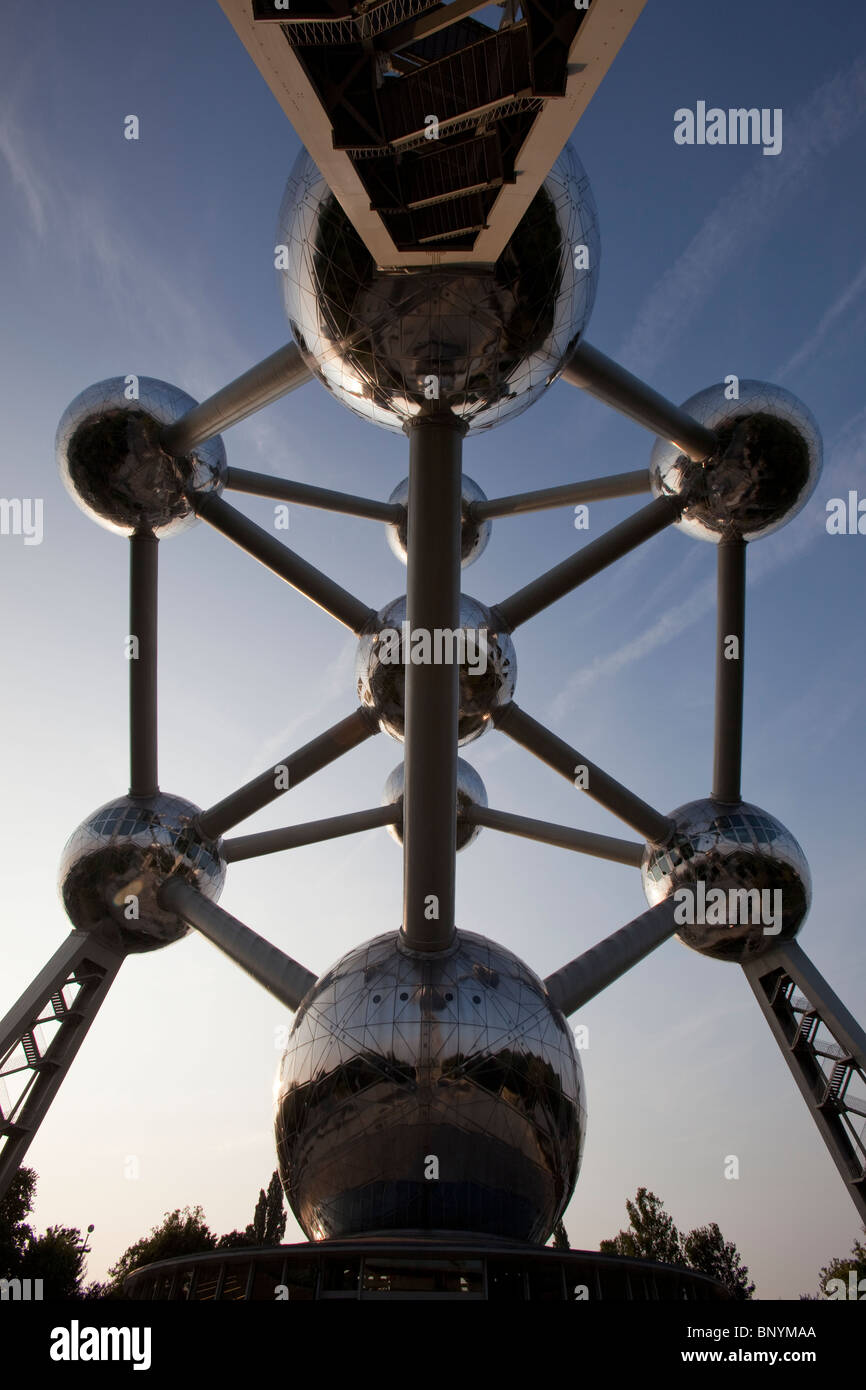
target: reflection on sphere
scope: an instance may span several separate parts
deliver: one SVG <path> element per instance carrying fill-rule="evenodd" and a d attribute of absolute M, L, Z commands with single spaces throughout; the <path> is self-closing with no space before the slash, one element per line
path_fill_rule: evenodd
<path fill-rule="evenodd" d="M 466 633 L 464 654 L 467 659 L 459 664 L 458 744 L 463 745 L 479 737 L 489 726 L 493 713 L 512 699 L 516 683 L 516 658 L 510 634 L 496 628 L 490 609 L 467 595 L 462 595 L 460 602 L 460 626 Z M 402 625 L 406 620 L 406 595 L 394 600 L 379 611 L 359 640 L 356 658 L 356 688 L 361 704 L 375 715 L 381 729 L 399 741 L 403 741 L 405 730 L 405 683 L 407 650 Z M 413 649 L 410 635 L 409 656 Z M 395 635 L 399 635 L 399 650 Z"/>
<path fill-rule="evenodd" d="M 201 836 L 196 823 L 201 809 L 185 799 L 161 792 L 151 796 L 124 796 L 108 802 L 89 815 L 64 847 L 59 874 L 59 889 L 66 912 L 75 927 L 95 933 L 121 950 L 136 952 L 151 950 L 178 940 L 190 930 L 185 922 L 159 905 L 157 893 L 168 877 L 177 877 L 216 902 L 224 884 L 225 868 L 218 843 Z"/>
<path fill-rule="evenodd" d="M 196 446 L 185 456 L 174 457 L 163 448 L 160 438 L 165 426 L 175 423 L 198 403 L 191 397 L 171 384 L 145 376 L 137 379 L 138 399 L 127 399 L 127 378 L 119 377 L 97 383 L 81 393 L 68 406 L 59 423 L 56 439 L 57 462 L 64 485 L 82 511 L 104 528 L 128 537 L 137 531 L 150 532 L 163 539 L 197 523 L 192 496 L 224 489 L 227 464 L 222 440 L 218 435 Z"/>
<path fill-rule="evenodd" d="M 755 540 L 780 528 L 803 508 L 816 487 L 822 466 L 822 441 L 818 426 L 807 407 L 784 388 L 757 381 L 740 380 L 738 400 L 726 400 L 723 383 L 707 389 L 686 400 L 682 408 L 717 435 L 719 445 L 714 455 L 703 463 L 691 461 L 675 444 L 658 439 L 650 459 L 651 486 L 655 494 L 687 498 L 687 505 L 676 525 L 691 536 L 717 543 L 724 539 Z"/>
<path fill-rule="evenodd" d="M 569 1199 L 579 1170 L 586 1122 L 582 1069 L 570 1029 L 533 972 L 507 949 L 473 933 L 459 932 L 452 950 L 424 955 L 402 951 L 393 930 L 349 952 L 317 982 L 297 1012 L 281 1067 L 276 1104 L 276 1137 L 282 1181 L 294 1214 L 311 1240 L 408 1229 L 467 1231 L 544 1242 Z M 431 1154 L 438 1160 L 438 1178 L 425 1178 Z"/>
<path fill-rule="evenodd" d="M 280 272 L 283 299 L 292 332 L 308 366 L 344 405 L 371 422 L 396 431 L 424 411 L 451 410 L 472 432 L 490 428 L 521 412 L 537 399 L 563 367 L 589 320 L 596 289 L 600 249 L 596 210 L 587 178 L 574 151 L 566 146 L 494 266 L 463 265 L 380 270 L 306 151 L 302 150 L 289 179 L 280 212 L 276 242 L 288 248 L 288 268 Z M 588 268 L 574 250 L 587 247 Z"/>
<path fill-rule="evenodd" d="M 745 922 L 740 898 L 736 899 L 736 924 L 706 922 L 680 925 L 677 939 L 703 954 L 718 959 L 744 963 L 795 937 L 808 913 L 811 899 L 811 881 L 808 863 L 799 843 L 780 821 L 758 807 L 746 802 L 731 804 L 707 798 L 683 805 L 670 814 L 677 828 L 670 843 L 663 847 L 649 845 L 643 857 L 642 874 L 644 890 L 651 907 L 665 900 L 681 888 L 692 888 L 701 880 L 707 890 L 721 888 L 728 896 L 732 890 L 755 890 L 768 894 L 762 901 L 771 911 L 778 900 L 782 909 L 779 931 L 765 932 L 766 921 L 750 912 Z M 780 901 L 773 896 L 778 889 Z"/>

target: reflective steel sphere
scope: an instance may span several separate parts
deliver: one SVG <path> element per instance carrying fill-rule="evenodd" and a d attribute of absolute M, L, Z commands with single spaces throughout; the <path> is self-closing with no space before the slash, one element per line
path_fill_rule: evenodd
<path fill-rule="evenodd" d="M 586 1119 L 582 1070 L 569 1027 L 550 1001 L 541 980 L 508 950 L 480 936 L 461 931 L 450 951 L 420 955 L 403 951 L 393 931 L 350 951 L 317 982 L 297 1012 L 280 1070 L 276 1106 L 276 1137 L 282 1181 L 291 1207 L 307 1235 L 314 1240 L 409 1229 L 467 1231 L 544 1242 L 571 1196 L 580 1166 Z"/>
<path fill-rule="evenodd" d="M 658 439 L 650 457 L 651 484 L 655 494 L 688 497 L 688 505 L 676 525 L 692 536 L 717 543 L 726 537 L 753 540 L 779 529 L 803 508 L 816 486 L 822 467 L 822 439 L 816 422 L 808 408 L 784 388 L 753 380 L 740 380 L 738 400 L 725 400 L 723 383 L 709 388 L 684 401 L 683 409 L 718 435 L 719 450 L 703 464 L 690 461 L 674 444 Z"/>
<path fill-rule="evenodd" d="M 462 482 L 463 516 L 461 528 L 461 564 L 464 569 L 473 563 L 484 551 L 488 543 L 492 529 L 492 523 L 489 519 L 479 523 L 471 520 L 468 514 L 468 507 L 474 502 L 487 501 L 486 495 L 475 481 L 463 473 Z M 405 564 L 407 559 L 407 516 L 400 523 L 387 525 L 386 532 L 389 546 L 398 559 Z M 408 500 L 408 477 L 391 492 L 389 501 L 406 507 Z"/>
<path fill-rule="evenodd" d="M 436 633 L 427 635 L 433 659 L 448 660 L 460 655 L 458 744 L 471 742 L 485 731 L 495 710 L 512 700 L 516 682 L 516 657 L 509 633 L 497 630 L 490 610 L 477 600 L 463 594 L 460 604 L 460 628 L 455 633 L 443 632 L 439 641 Z M 373 712 L 381 729 L 402 742 L 405 729 L 405 671 L 410 657 L 419 661 L 424 655 L 424 647 L 415 644 L 421 633 L 406 633 L 406 596 L 399 597 L 380 610 L 360 639 L 356 659 L 356 687 L 361 704 Z M 463 651 L 454 649 L 461 643 Z"/>
<path fill-rule="evenodd" d="M 96 933 L 119 949 L 137 953 L 164 946 L 186 935 L 190 928 L 176 915 L 163 909 L 157 902 L 157 891 L 170 876 L 177 876 L 214 901 L 218 899 L 226 876 L 219 843 L 204 838 L 195 827 L 201 809 L 186 800 L 164 792 L 151 797 L 123 796 L 96 809 L 71 836 L 64 849 L 59 872 L 59 888 L 65 910 L 75 927 Z"/>
<path fill-rule="evenodd" d="M 596 211 L 586 175 L 572 148 L 566 146 L 494 266 L 456 265 L 380 271 L 308 154 L 302 150 L 289 179 L 280 212 L 276 242 L 287 247 L 288 267 L 280 272 L 283 298 L 292 333 L 309 367 L 346 407 L 376 424 L 397 431 L 422 411 L 449 409 L 473 431 L 490 428 L 530 406 L 556 377 L 587 325 L 595 296 L 600 250 Z"/>
<path fill-rule="evenodd" d="M 468 807 L 480 805 L 487 808 L 488 800 L 484 783 L 475 769 L 463 759 L 457 758 L 457 809 L 456 848 L 458 852 L 473 842 L 481 832 L 481 827 L 462 819 Z M 405 771 L 404 764 L 400 763 L 390 774 L 383 790 L 382 805 L 394 804 L 401 800 L 404 793 Z M 388 832 L 401 846 L 403 842 L 402 824 L 387 826 Z"/>
<path fill-rule="evenodd" d="M 193 398 L 168 383 L 147 377 L 138 378 L 138 399 L 128 400 L 126 378 L 118 377 L 92 385 L 72 401 L 61 418 L 56 437 L 56 454 L 63 483 L 79 507 L 93 520 L 115 533 L 129 536 L 137 531 L 150 531 L 162 538 L 186 529 L 197 522 L 190 499 L 193 494 L 222 491 L 226 474 L 226 455 L 219 435 L 197 446 L 188 456 L 174 457 L 162 448 L 159 437 L 164 426 L 172 424 L 197 404 Z"/>
<path fill-rule="evenodd" d="M 684 805 L 670 814 L 677 827 L 673 839 L 663 849 L 649 844 L 643 856 L 642 875 L 646 899 L 653 906 L 685 888 L 690 894 L 678 897 L 679 941 L 712 958 L 744 963 L 795 937 L 805 919 L 811 902 L 811 880 L 807 860 L 797 840 L 777 819 L 750 803 L 727 804 L 707 798 Z"/>

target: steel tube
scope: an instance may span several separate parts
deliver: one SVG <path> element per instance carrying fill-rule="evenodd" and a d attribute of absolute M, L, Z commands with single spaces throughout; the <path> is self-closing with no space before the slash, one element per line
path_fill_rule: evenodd
<path fill-rule="evenodd" d="M 234 862 L 307 845 L 380 827 L 398 824 L 402 816 L 399 803 L 384 806 L 264 832 L 234 837 L 223 842 L 222 851 L 227 862 Z"/>
<path fill-rule="evenodd" d="M 742 729 L 743 725 L 746 547 L 745 540 L 722 540 L 718 547 L 717 569 L 718 585 L 713 796 L 722 802 L 737 803 L 741 796 Z M 732 637 L 736 640 L 736 655 L 729 642 Z"/>
<path fill-rule="evenodd" d="M 458 665 L 444 662 L 406 665 L 403 822 L 404 826 L 404 866 L 403 943 L 411 949 L 431 952 L 448 946 L 454 935 L 456 852 L 456 791 L 458 712 Z M 407 546 L 407 620 L 412 630 L 459 629 L 461 573 L 462 478 L 461 465 L 463 427 L 451 417 L 426 417 L 408 427 L 410 449 Z"/>
<path fill-rule="evenodd" d="M 158 901 L 163 908 L 174 912 L 185 922 L 209 940 L 289 1009 L 296 1010 L 304 996 L 315 983 L 317 976 L 253 931 L 189 885 L 176 878 L 170 878 L 158 892 Z"/>
<path fill-rule="evenodd" d="M 129 639 L 136 643 L 129 651 L 130 767 L 130 795 L 153 796 L 158 790 L 157 710 L 158 540 L 153 534 L 135 534 L 130 539 L 130 600 Z"/>
<path fill-rule="evenodd" d="M 305 364 L 296 345 L 290 342 L 254 366 L 201 403 L 162 432 L 162 443 L 167 452 L 181 457 L 198 445 L 312 379 L 312 374 Z"/>
<path fill-rule="evenodd" d="M 462 818 L 470 823 L 604 859 L 634 866 L 640 866 L 645 848 L 644 842 L 633 842 L 543 821 L 474 804 L 464 812 Z"/>
<path fill-rule="evenodd" d="M 199 818 L 199 827 L 204 835 L 215 838 L 261 809 L 307 778 L 378 732 L 378 726 L 366 711 L 360 708 L 222 800 L 203 812 Z"/>
<path fill-rule="evenodd" d="M 513 702 L 494 715 L 495 726 L 517 743 L 524 747 L 619 818 L 639 831 L 648 842 L 665 844 L 673 829 L 673 822 L 663 816 L 530 716 Z"/>
<path fill-rule="evenodd" d="M 689 458 L 699 462 L 709 458 L 718 446 L 716 436 L 685 411 L 665 398 L 613 360 L 586 342 L 580 342 L 561 374 L 563 379 L 589 393 L 659 436 L 676 444 Z"/>
<path fill-rule="evenodd" d="M 403 518 L 404 508 L 397 503 L 390 503 L 335 491 L 255 472 L 230 467 L 227 471 L 226 488 L 243 493 L 292 502 L 303 505 L 385 522 L 396 523 Z"/>
<path fill-rule="evenodd" d="M 644 493 L 650 491 L 650 476 L 648 468 L 587 481 L 578 482 L 471 503 L 468 508 L 470 520 L 478 522 L 503 516 L 513 515 L 565 505 L 607 500 Z"/>
<path fill-rule="evenodd" d="M 646 911 L 626 925 L 546 978 L 544 982 L 553 1003 L 567 1016 L 575 1012 L 677 932 L 674 917 L 676 905 L 672 897 Z"/>
<path fill-rule="evenodd" d="M 376 612 L 361 601 L 218 496 L 211 494 L 195 501 L 197 514 L 289 584 L 354 632 L 359 633 Z"/>
<path fill-rule="evenodd" d="M 624 555 L 671 524 L 681 514 L 682 502 L 674 497 L 659 497 L 614 527 L 495 606 L 495 611 L 510 631 L 539 613 Z"/>

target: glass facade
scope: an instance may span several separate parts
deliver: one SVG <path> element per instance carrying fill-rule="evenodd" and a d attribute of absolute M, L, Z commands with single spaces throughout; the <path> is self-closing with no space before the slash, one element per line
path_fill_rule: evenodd
<path fill-rule="evenodd" d="M 393 1240 L 387 1242 L 361 1241 L 274 1248 L 210 1252 L 142 1268 L 126 1278 L 125 1293 L 129 1299 L 164 1301 L 313 1301 L 335 1299 L 453 1300 L 507 1302 L 726 1300 L 729 1296 L 717 1281 L 683 1268 L 595 1253 L 506 1243 L 493 1247 Z"/>

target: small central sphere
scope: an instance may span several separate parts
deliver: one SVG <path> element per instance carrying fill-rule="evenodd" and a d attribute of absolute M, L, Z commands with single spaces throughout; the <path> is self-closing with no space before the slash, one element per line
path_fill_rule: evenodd
<path fill-rule="evenodd" d="M 197 523 L 193 499 L 198 494 L 223 491 L 227 468 L 223 442 L 218 435 L 201 443 L 184 456 L 170 455 L 161 442 L 162 431 L 188 413 L 198 402 L 179 389 L 155 378 L 115 378 L 102 381 L 86 389 L 69 404 L 57 427 L 56 448 L 58 465 L 64 486 L 84 513 L 106 529 L 128 536 L 141 530 L 165 539 Z"/>
<path fill-rule="evenodd" d="M 516 682 L 516 657 L 509 633 L 497 629 L 490 608 L 465 594 L 460 599 L 460 629 L 406 631 L 406 596 L 399 597 L 380 610 L 360 638 L 356 659 L 356 688 L 361 704 L 373 712 L 381 729 L 402 742 L 405 732 L 405 666 L 429 661 L 459 664 L 458 744 L 471 742 L 487 730 L 494 711 L 512 700 Z"/>
<path fill-rule="evenodd" d="M 682 943 L 712 958 L 744 963 L 795 937 L 805 919 L 811 900 L 811 878 L 805 854 L 796 839 L 782 823 L 761 808 L 745 802 L 730 804 L 708 798 L 685 804 L 671 813 L 676 829 L 671 841 L 663 847 L 648 845 L 643 857 L 642 876 L 646 898 L 652 907 L 676 894 L 680 926 L 677 936 Z"/>
<path fill-rule="evenodd" d="M 464 818 L 468 810 L 473 806 L 488 807 L 488 800 L 484 782 L 473 766 L 463 759 L 457 758 L 457 771 L 456 799 L 457 807 L 456 848 L 458 852 L 474 842 L 481 831 L 481 827 Z M 383 790 L 382 805 L 395 804 L 403 798 L 405 783 L 405 765 L 401 762 L 390 774 Z M 403 845 L 403 827 L 401 823 L 388 826 L 388 832 L 399 845 Z"/>
<path fill-rule="evenodd" d="M 146 797 L 123 796 L 94 810 L 71 836 L 64 849 L 59 874 L 59 889 L 66 912 L 75 927 L 95 933 L 120 950 L 140 953 L 162 947 L 185 936 L 190 928 L 175 914 L 161 907 L 156 894 L 169 877 L 178 877 L 212 900 L 218 900 L 226 874 L 219 843 L 205 838 L 196 827 L 200 808 L 183 798 L 160 792 Z"/>
<path fill-rule="evenodd" d="M 403 950 L 392 931 L 350 951 L 319 979 L 297 1011 L 278 1079 L 275 1124 L 281 1177 L 290 1204 L 305 1233 L 314 1240 L 411 1229 L 462 1231 L 544 1242 L 567 1204 L 579 1172 L 586 1122 L 583 1074 L 571 1030 L 550 1001 L 542 981 L 511 952 L 481 936 L 460 931 L 451 950 L 421 955 Z"/>
<path fill-rule="evenodd" d="M 377 425 L 397 431 L 427 410 L 449 410 L 473 432 L 492 427 L 528 408 L 558 375 L 589 321 L 596 289 L 600 249 L 596 210 L 586 175 L 574 151 L 567 145 L 542 184 L 495 264 L 432 265 L 392 270 L 380 269 L 306 151 L 302 151 L 290 176 L 279 215 L 276 243 L 287 248 L 286 266 L 280 273 L 285 310 L 295 339 L 309 367 L 344 406 Z"/>
<path fill-rule="evenodd" d="M 478 523 L 469 516 L 469 508 L 473 503 L 488 501 L 486 495 L 477 483 L 467 475 L 462 474 L 461 568 L 466 568 L 477 560 L 487 547 L 492 529 L 492 522 L 488 519 Z M 391 550 L 403 564 L 407 563 L 408 518 L 405 512 L 401 522 L 388 524 L 386 534 Z M 389 502 L 407 507 L 409 492 L 409 481 L 407 477 L 394 489 L 389 498 Z"/>

